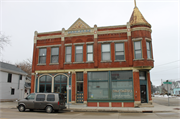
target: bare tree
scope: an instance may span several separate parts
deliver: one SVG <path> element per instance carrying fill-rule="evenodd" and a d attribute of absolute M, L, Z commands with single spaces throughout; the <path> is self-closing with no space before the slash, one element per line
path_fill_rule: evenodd
<path fill-rule="evenodd" d="M 10 43 L 10 41 L 9 36 L 4 35 L 1 31 L 0 34 L 0 54 L 1 52 L 4 48 L 5 45 L 9 45 Z"/>
<path fill-rule="evenodd" d="M 30 77 L 31 77 L 32 65 L 32 61 L 30 57 L 29 59 L 27 59 L 21 62 L 14 64 L 16 65 L 20 68 L 29 75 L 27 76 Z"/>

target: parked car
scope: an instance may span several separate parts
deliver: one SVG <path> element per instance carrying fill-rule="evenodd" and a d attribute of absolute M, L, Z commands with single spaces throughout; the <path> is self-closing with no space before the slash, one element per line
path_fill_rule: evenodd
<path fill-rule="evenodd" d="M 24 112 L 26 109 L 30 109 L 30 111 L 37 110 L 46 110 L 47 113 L 52 113 L 50 112 L 56 111 L 56 112 L 58 111 L 66 108 L 65 105 L 65 99 L 63 94 L 59 93 L 33 93 L 29 95 L 28 95 L 25 99 L 18 101 L 18 105 L 17 107 L 20 112 Z"/>

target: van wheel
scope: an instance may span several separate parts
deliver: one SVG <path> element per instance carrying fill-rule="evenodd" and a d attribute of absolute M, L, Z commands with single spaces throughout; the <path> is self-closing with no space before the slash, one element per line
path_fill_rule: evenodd
<path fill-rule="evenodd" d="M 20 112 L 24 112 L 25 110 L 25 106 L 23 105 L 19 105 L 18 109 Z"/>
<path fill-rule="evenodd" d="M 51 106 L 47 106 L 46 108 L 46 112 L 49 113 L 50 113 L 54 110 L 53 109 Z"/>

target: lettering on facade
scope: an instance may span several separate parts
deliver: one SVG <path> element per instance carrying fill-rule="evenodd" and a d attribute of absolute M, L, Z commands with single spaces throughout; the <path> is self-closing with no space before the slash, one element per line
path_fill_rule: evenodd
<path fill-rule="evenodd" d="M 132 93 L 132 90 L 124 89 L 125 90 L 122 89 L 120 90 L 113 90 L 113 92 L 118 93 L 119 92 L 123 92 Z"/>
<path fill-rule="evenodd" d="M 80 30 L 68 31 L 68 34 L 76 33 L 80 33 L 91 32 L 90 28 L 89 30 Z"/>

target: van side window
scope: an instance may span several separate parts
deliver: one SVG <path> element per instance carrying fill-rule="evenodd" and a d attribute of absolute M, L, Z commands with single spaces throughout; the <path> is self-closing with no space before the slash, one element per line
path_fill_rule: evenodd
<path fill-rule="evenodd" d="M 47 97 L 47 101 L 55 101 L 55 95 L 51 94 L 50 93 Z"/>
<path fill-rule="evenodd" d="M 38 94 L 36 97 L 36 101 L 44 101 L 45 99 L 45 94 Z"/>
<path fill-rule="evenodd" d="M 31 94 L 26 98 L 29 100 L 34 100 L 35 96 L 34 92 L 33 94 Z"/>

